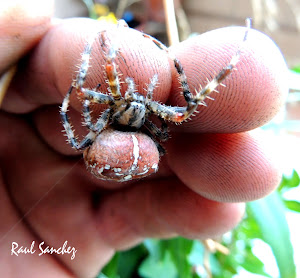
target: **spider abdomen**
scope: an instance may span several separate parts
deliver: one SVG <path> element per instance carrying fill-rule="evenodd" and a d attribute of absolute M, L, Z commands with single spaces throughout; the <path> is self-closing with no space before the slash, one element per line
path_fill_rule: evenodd
<path fill-rule="evenodd" d="M 107 129 L 100 133 L 95 140 L 93 144 L 84 151 L 84 160 L 87 167 L 93 175 L 100 179 L 117 181 L 121 182 L 135 179 L 139 179 L 154 173 L 158 170 L 158 165 L 160 156 L 156 145 L 150 137 L 140 132 L 124 132 L 111 129 Z"/>

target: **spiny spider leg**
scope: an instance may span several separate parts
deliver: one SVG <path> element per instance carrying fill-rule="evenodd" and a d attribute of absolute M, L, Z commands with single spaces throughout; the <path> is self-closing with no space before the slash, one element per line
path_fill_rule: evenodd
<path fill-rule="evenodd" d="M 169 50 L 165 45 L 158 40 L 149 35 L 145 34 L 143 34 L 144 37 L 149 39 L 153 41 L 152 42 L 162 50 L 164 50 L 173 61 L 176 69 L 179 76 L 179 80 L 183 91 L 183 95 L 188 105 L 192 105 L 190 103 L 193 96 L 190 91 L 187 81 L 187 78 L 184 71 L 182 66 L 180 62 Z M 188 110 L 190 109 L 192 108 L 188 108 Z"/>
<path fill-rule="evenodd" d="M 134 101 L 136 100 L 134 92 L 135 92 L 135 87 L 134 80 L 131 78 L 127 77 L 126 80 L 125 80 L 128 86 L 128 87 L 125 93 L 124 97 L 126 101 Z"/>
<path fill-rule="evenodd" d="M 112 100 L 105 101 L 105 99 L 101 99 L 98 95 L 96 98 L 89 99 L 85 99 L 83 102 L 83 106 L 82 108 L 84 121 L 84 125 L 90 130 L 96 132 L 98 132 L 97 122 L 96 124 L 93 124 L 91 114 L 90 108 L 90 104 L 91 102 L 95 103 L 104 104 L 108 104 L 112 103 Z M 104 95 L 108 97 L 110 96 Z"/>
<path fill-rule="evenodd" d="M 112 105 L 113 103 L 113 98 L 110 96 L 96 91 L 100 88 L 101 84 L 98 84 L 94 90 L 85 89 L 84 91 L 81 91 L 81 93 L 84 98 L 82 109 L 84 121 L 84 125 L 90 130 L 97 132 L 97 128 L 94 123 L 93 125 L 90 108 L 90 103 L 107 104 Z"/>
<path fill-rule="evenodd" d="M 163 142 L 167 141 L 169 139 L 168 128 L 166 123 L 162 120 L 161 119 L 162 123 L 161 128 L 157 127 L 153 122 L 147 119 L 145 121 L 145 125 L 148 130 L 155 136 L 158 137 L 159 140 Z"/>
<path fill-rule="evenodd" d="M 153 97 L 153 92 L 155 88 L 158 81 L 158 76 L 159 75 L 155 74 L 154 75 L 151 79 L 149 84 L 148 85 L 146 99 L 146 104 L 151 102 Z"/>
<path fill-rule="evenodd" d="M 87 89 L 83 87 L 85 82 L 88 71 L 91 54 L 93 44 L 97 36 L 91 36 L 85 46 L 84 50 L 82 54 L 82 61 L 76 78 L 73 82 L 72 86 L 76 88 L 77 95 L 84 99 L 83 104 L 83 112 L 84 122 L 87 127 L 92 131 L 97 132 L 97 129 L 91 120 L 91 116 L 89 106 L 91 102 L 105 104 L 109 104 L 113 102 L 112 97 L 97 91 L 101 85 L 99 85 L 93 90 Z"/>
<path fill-rule="evenodd" d="M 148 35 L 143 34 L 144 37 L 150 39 L 161 49 L 167 52 L 172 60 L 179 76 L 179 80 L 181 85 L 184 97 L 187 103 L 187 107 L 176 107 L 166 106 L 157 102 L 152 101 L 148 107 L 152 112 L 156 114 L 163 119 L 177 123 L 180 123 L 185 120 L 189 118 L 196 110 L 199 105 L 205 105 L 204 99 L 208 97 L 210 93 L 214 91 L 232 72 L 239 60 L 240 56 L 240 47 L 227 66 L 222 69 L 213 80 L 212 80 L 202 89 L 194 95 L 191 93 L 187 82 L 187 78 L 180 62 L 168 49 L 168 48 L 156 39 Z M 244 37 L 242 42 L 245 42 L 247 38 L 251 23 L 250 19 L 246 19 L 246 29 Z"/>
<path fill-rule="evenodd" d="M 103 93 L 97 91 L 100 87 L 99 83 L 96 88 L 93 90 L 83 88 L 83 83 L 85 82 L 81 82 L 81 87 L 77 89 L 77 94 L 83 98 L 84 98 L 82 109 L 83 113 L 84 123 L 87 127 L 88 129 L 97 133 L 98 129 L 97 124 L 93 124 L 90 109 L 90 103 L 107 104 L 112 104 L 113 102 L 113 97 Z M 88 66 L 85 67 L 88 67 L 89 55 L 91 55 L 91 53 L 92 45 L 88 43 L 82 56 L 86 59 L 81 63 Z M 83 71 L 81 70 L 81 75 Z M 85 76 L 83 80 L 84 81 L 85 80 Z M 82 65 L 81 68 L 83 67 Z"/>
<path fill-rule="evenodd" d="M 165 155 L 166 152 L 164 147 L 158 142 L 155 136 L 158 136 L 159 139 L 159 134 L 160 132 L 158 131 L 159 129 L 158 127 L 153 124 L 155 123 L 153 123 L 147 119 L 146 118 L 145 125 L 146 129 L 145 127 L 144 133 L 148 135 L 152 140 L 155 144 L 157 148 L 160 155 L 161 156 Z M 162 137 L 166 137 L 164 134 Z M 157 130 L 158 132 L 156 133 Z M 160 140 L 163 141 L 165 140 Z M 168 137 L 168 134 L 167 135 Z"/>
<path fill-rule="evenodd" d="M 69 141 L 72 146 L 78 150 L 82 150 L 92 144 L 97 134 L 107 125 L 109 118 L 109 114 L 106 110 L 94 125 L 91 120 L 91 116 L 89 107 L 91 102 L 105 104 L 112 104 L 114 99 L 110 96 L 96 91 L 98 88 L 94 90 L 83 88 L 88 70 L 90 57 L 93 43 L 96 37 L 93 37 L 86 43 L 84 51 L 82 55 L 82 61 L 77 75 L 63 101 L 61 109 L 61 116 L 64 128 Z M 84 98 L 83 105 L 83 115 L 85 124 L 90 130 L 90 131 L 79 144 L 75 136 L 67 114 L 68 109 L 70 100 L 70 95 L 75 87 L 77 93 L 80 97 Z"/>
<path fill-rule="evenodd" d="M 73 147 L 78 150 L 82 150 L 84 149 L 93 143 L 96 136 L 107 124 L 109 119 L 109 114 L 110 110 L 106 110 L 102 115 L 97 121 L 95 125 L 97 132 L 93 131 L 91 131 L 85 136 L 83 140 L 79 143 L 75 135 L 71 125 L 69 121 L 69 118 L 67 114 L 68 109 L 70 100 L 70 96 L 74 88 L 74 86 L 72 85 L 66 95 L 63 101 L 60 113 L 62 121 L 63 126 L 65 130 L 69 142 L 72 146 Z"/>
<path fill-rule="evenodd" d="M 179 80 L 182 88 L 183 95 L 187 103 L 187 107 L 171 107 L 167 106 L 157 103 L 153 103 L 150 108 L 153 113 L 157 113 L 162 118 L 169 121 L 176 122 L 182 122 L 192 114 L 196 109 L 198 105 L 194 100 L 194 98 L 190 90 L 189 86 L 187 82 L 187 78 L 180 62 L 169 50 L 166 46 L 156 39 L 149 35 L 143 34 L 144 37 L 150 39 L 157 46 L 162 50 L 164 50 L 173 61 L 175 67 L 179 76 Z"/>
<path fill-rule="evenodd" d="M 91 36 L 87 43 L 86 44 L 83 52 L 81 56 L 82 57 L 81 59 L 82 61 L 78 71 L 78 73 L 74 82 L 73 81 L 73 86 L 76 88 L 77 92 L 78 93 L 79 93 L 83 90 L 85 90 L 83 87 L 83 86 L 85 82 L 89 66 L 90 56 L 91 56 L 92 46 L 94 42 L 96 36 Z"/>
<path fill-rule="evenodd" d="M 107 77 L 107 81 L 111 95 L 104 94 L 97 91 L 99 87 L 93 90 L 90 90 L 83 87 L 86 77 L 87 71 L 89 66 L 89 62 L 92 49 L 95 38 L 91 38 L 88 42 L 85 47 L 84 51 L 82 55 L 82 62 L 76 79 L 74 83 L 77 89 L 77 93 L 80 97 L 84 98 L 83 105 L 83 113 L 84 123 L 87 127 L 89 129 L 97 133 L 97 128 L 95 124 L 93 124 L 90 109 L 90 103 L 108 104 L 112 105 L 114 102 L 114 100 L 121 100 L 120 83 L 115 63 L 114 61 L 118 51 L 117 47 L 113 46 L 110 47 L 106 57 L 105 69 Z M 107 31 L 105 30 L 99 33 L 98 33 L 102 46 L 105 45 L 106 38 L 104 34 Z"/>
<path fill-rule="evenodd" d="M 95 140 L 96 136 L 107 126 L 110 116 L 110 109 L 108 109 L 103 112 L 103 113 L 97 120 L 97 121 L 94 126 L 94 130 L 90 130 L 90 131 L 84 138 L 78 146 L 73 146 L 78 150 L 83 150 L 87 147 L 91 145 Z"/>
<path fill-rule="evenodd" d="M 216 89 L 232 72 L 239 60 L 241 52 L 241 47 L 239 47 L 236 53 L 232 58 L 228 65 L 221 70 L 214 79 L 209 82 L 206 86 L 199 91 L 196 91 L 196 95 L 194 98 L 196 102 L 200 104 L 203 103 L 204 99 L 208 97 L 208 95 Z M 242 43 L 244 43 L 247 39 L 249 31 L 251 27 L 251 21 L 248 17 L 246 20 L 246 29 Z"/>
<path fill-rule="evenodd" d="M 120 100 L 122 97 L 120 90 L 120 82 L 119 77 L 116 66 L 115 59 L 117 55 L 118 49 L 119 48 L 115 45 L 111 45 L 108 52 L 106 56 L 106 59 L 105 70 L 107 78 L 107 82 L 109 86 L 109 90 L 112 96 L 115 100 L 116 101 Z M 100 33 L 100 39 L 104 45 L 106 40 L 104 33 L 106 33 L 106 31 Z"/>

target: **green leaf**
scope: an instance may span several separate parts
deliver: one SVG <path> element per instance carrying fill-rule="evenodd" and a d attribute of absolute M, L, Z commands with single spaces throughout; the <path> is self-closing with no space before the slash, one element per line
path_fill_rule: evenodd
<path fill-rule="evenodd" d="M 159 260 L 163 257 L 165 249 L 164 244 L 165 243 L 161 240 L 153 239 L 145 239 L 143 243 L 146 249 L 148 250 L 149 254 L 157 260 Z"/>
<path fill-rule="evenodd" d="M 119 277 L 118 272 L 118 266 L 120 254 L 121 253 L 117 252 L 107 265 L 103 268 L 101 273 L 99 274 L 98 278 L 108 276 L 106 277 L 113 278 L 117 278 Z M 99 276 L 101 275 L 106 275 L 104 276 Z"/>
<path fill-rule="evenodd" d="M 300 73 L 300 65 L 293 67 L 291 70 L 297 73 Z"/>
<path fill-rule="evenodd" d="M 255 219 L 251 217 L 247 217 L 247 218 L 243 220 L 240 224 L 237 229 L 234 230 L 234 234 L 235 240 L 241 240 L 245 241 L 251 239 L 262 238 L 262 236 L 260 228 L 258 224 Z"/>
<path fill-rule="evenodd" d="M 168 250 L 169 250 L 172 257 L 172 259 L 177 269 L 179 278 L 190 278 L 193 276 L 192 271 L 192 266 L 189 262 L 188 257 L 192 250 L 193 245 L 193 241 L 191 240 L 180 237 L 179 237 L 169 240 L 168 241 Z"/>
<path fill-rule="evenodd" d="M 189 263 L 192 265 L 196 265 L 203 264 L 204 254 L 204 247 L 202 243 L 200 241 L 196 240 L 195 240 L 192 248 L 190 253 L 189 254 L 187 258 Z"/>
<path fill-rule="evenodd" d="M 287 209 L 288 207 L 288 209 L 296 212 L 300 212 L 300 202 L 293 200 L 284 200 L 284 204 Z"/>
<path fill-rule="evenodd" d="M 97 278 L 103 277 L 114 278 L 130 278 L 134 275 L 133 274 L 137 272 L 138 266 L 140 261 L 147 256 L 147 251 L 142 244 L 139 245 L 129 250 L 121 252 L 117 252 L 111 260 L 102 270 L 102 271 Z"/>
<path fill-rule="evenodd" d="M 176 267 L 177 271 L 177 277 L 181 278 L 188 278 L 192 277 L 192 266 L 188 260 L 188 256 L 191 252 L 193 244 L 192 240 L 187 239 L 180 237 L 175 238 L 167 240 L 162 240 L 148 239 L 143 242 L 148 251 L 150 255 L 156 260 L 162 260 L 165 256 L 166 252 L 169 252 L 171 256 L 171 259 Z"/>
<path fill-rule="evenodd" d="M 283 192 L 296 187 L 300 185 L 300 179 L 298 174 L 294 169 L 291 177 L 283 176 L 282 179 L 281 183 L 278 189 L 279 192 L 283 191 Z"/>
<path fill-rule="evenodd" d="M 120 253 L 119 262 L 118 273 L 121 278 L 129 278 L 133 277 L 133 274 L 137 272 L 139 264 L 147 255 L 147 251 L 144 247 L 144 245 L 140 244 L 134 248 L 127 251 L 124 251 Z"/>
<path fill-rule="evenodd" d="M 283 203 L 277 191 L 274 193 L 263 199 L 256 201 L 248 203 L 247 211 L 249 215 L 255 218 L 261 230 L 262 234 L 262 238 L 271 248 L 276 259 L 281 278 L 296 278 L 296 271 L 293 254 L 293 248 L 290 240 L 290 236 L 289 229 L 285 216 L 285 208 Z"/>
<path fill-rule="evenodd" d="M 293 188 L 299 186 L 300 182 L 300 179 L 298 174 L 294 169 L 292 176 L 289 180 L 289 181 L 290 188 Z"/>
<path fill-rule="evenodd" d="M 264 263 L 252 253 L 252 248 L 249 246 L 247 246 L 244 251 L 245 253 L 244 257 L 244 261 L 241 264 L 242 267 L 249 272 L 262 275 L 268 277 L 272 277 L 264 271 Z"/>
<path fill-rule="evenodd" d="M 149 256 L 148 258 L 144 260 L 139 268 L 138 272 L 142 277 L 147 278 L 176 278 L 177 276 L 177 271 L 173 261 L 172 260 L 171 255 L 169 251 L 166 251 L 164 256 L 162 260 L 156 260 L 153 256 Z"/>
<path fill-rule="evenodd" d="M 102 273 L 101 273 L 95 278 L 110 278 L 108 277 Z"/>

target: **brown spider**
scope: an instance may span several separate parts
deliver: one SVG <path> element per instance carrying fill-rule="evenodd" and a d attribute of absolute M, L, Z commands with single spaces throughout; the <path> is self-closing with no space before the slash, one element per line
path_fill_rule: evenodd
<path fill-rule="evenodd" d="M 216 77 L 209 82 L 205 87 L 193 94 L 190 91 L 185 73 L 179 60 L 170 53 L 165 45 L 148 35 L 141 33 L 144 38 L 151 39 L 158 47 L 166 52 L 173 61 L 178 74 L 184 98 L 187 104 L 183 107 L 173 106 L 168 106 L 153 100 L 153 94 L 159 78 L 157 74 L 152 77 L 147 87 L 146 97 L 136 91 L 134 81 L 131 77 L 126 77 L 127 89 L 123 97 L 120 90 L 120 82 L 115 59 L 118 53 L 118 48 L 114 46 L 110 47 L 106 57 L 105 71 L 109 88 L 109 94 L 99 92 L 97 88 L 92 90 L 84 87 L 85 80 L 87 75 L 92 47 L 94 39 L 86 44 L 82 57 L 82 61 L 77 75 L 63 101 L 60 114 L 68 140 L 72 147 L 78 150 L 85 150 L 84 156 L 86 164 L 93 174 L 102 179 L 109 180 L 125 181 L 146 176 L 158 170 L 159 156 L 164 153 L 164 149 L 157 141 L 163 142 L 169 139 L 166 121 L 179 123 L 191 117 L 199 105 L 205 105 L 204 101 L 232 71 L 239 60 L 240 50 L 235 54 L 227 66 L 222 69 Z M 67 114 L 71 94 L 74 88 L 83 101 L 83 114 L 84 122 L 89 132 L 82 141 L 78 142 L 70 124 Z M 110 107 L 105 110 L 95 123 L 92 122 L 90 107 L 90 103 L 106 104 Z M 156 115 L 162 122 L 161 128 L 157 127 L 148 117 L 152 114 Z M 105 42 L 104 31 L 99 34 L 101 41 Z M 147 135 L 138 132 L 142 127 L 146 128 Z M 248 32 L 248 28 L 244 38 L 245 42 Z M 151 151 L 154 155 L 147 157 Z M 119 152 L 120 147 L 124 152 Z M 110 144 L 109 150 L 106 148 Z"/>

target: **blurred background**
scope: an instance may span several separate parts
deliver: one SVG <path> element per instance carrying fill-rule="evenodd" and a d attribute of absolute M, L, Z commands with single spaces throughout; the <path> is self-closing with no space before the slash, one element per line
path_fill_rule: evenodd
<path fill-rule="evenodd" d="M 284 177 L 278 190 L 264 199 L 249 203 L 244 220 L 237 228 L 218 239 L 209 239 L 202 241 L 179 238 L 164 240 L 148 239 L 142 244 L 130 250 L 116 254 L 98 277 L 121 278 L 137 277 L 150 278 L 249 277 L 274 277 L 289 278 L 300 277 L 300 228 L 299 224 L 300 198 L 299 176 L 300 170 L 300 1 L 292 0 L 181 0 L 74 0 L 56 0 L 55 17 L 61 18 L 76 17 L 88 17 L 115 23 L 117 19 L 123 18 L 132 27 L 156 37 L 167 45 L 213 29 L 234 25 L 245 26 L 245 19 L 249 17 L 253 19 L 253 28 L 260 30 L 272 38 L 281 50 L 290 69 L 288 81 L 290 91 L 285 106 L 272 122 L 261 128 L 277 137 L 272 143 L 282 156 Z"/>

